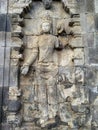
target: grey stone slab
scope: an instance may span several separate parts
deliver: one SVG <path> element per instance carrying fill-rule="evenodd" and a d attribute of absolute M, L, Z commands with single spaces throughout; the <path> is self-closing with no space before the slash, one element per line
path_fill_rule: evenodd
<path fill-rule="evenodd" d="M 8 124 L 4 123 L 4 125 L 3 123 L 0 130 L 10 130 L 11 128 L 12 127 Z"/>
<path fill-rule="evenodd" d="M 83 34 L 87 32 L 87 21 L 86 14 L 82 12 L 81 14 L 80 12 L 80 22 L 82 30 L 82 32 Z"/>
<path fill-rule="evenodd" d="M 93 13 L 89 13 L 86 15 L 87 23 L 87 32 L 94 32 L 95 30 L 95 25 L 94 14 Z"/>
<path fill-rule="evenodd" d="M 86 0 L 86 11 L 89 12 L 94 12 L 94 0 Z"/>
<path fill-rule="evenodd" d="M 4 47 L 5 45 L 5 32 L 0 31 L 0 47 Z"/>
<path fill-rule="evenodd" d="M 85 36 L 87 39 L 87 47 L 94 47 L 95 46 L 94 41 L 94 33 L 89 33 L 86 35 Z"/>
<path fill-rule="evenodd" d="M 8 47 L 12 47 L 12 41 L 11 36 L 11 32 L 6 32 L 6 46 Z"/>
<path fill-rule="evenodd" d="M 0 65 L 4 65 L 4 47 L 0 47 Z"/>
<path fill-rule="evenodd" d="M 80 13 L 83 12 L 81 13 L 86 12 L 86 0 L 77 0 L 77 3 L 80 9 Z"/>
<path fill-rule="evenodd" d="M 95 48 L 98 48 L 98 33 L 94 33 L 94 40 Z"/>
<path fill-rule="evenodd" d="M 94 0 L 95 12 L 96 13 L 98 13 L 98 0 Z"/>
<path fill-rule="evenodd" d="M 3 100 L 3 106 L 7 106 L 8 105 L 9 95 L 9 88 L 8 87 L 4 87 L 3 90 L 3 96 L 2 94 Z"/>
<path fill-rule="evenodd" d="M 3 108 L 7 106 L 8 102 L 8 90 L 10 89 L 6 88 L 2 88 L 1 86 L 0 91 L 0 113 L 1 121 L 4 122 L 2 121 L 6 120 L 6 116 Z"/>
<path fill-rule="evenodd" d="M 0 106 L 0 125 L 2 121 L 2 106 Z"/>
<path fill-rule="evenodd" d="M 8 0 L 0 0 L 0 13 L 6 14 L 7 12 L 7 4 Z"/>
<path fill-rule="evenodd" d="M 6 26 L 6 32 L 11 32 L 11 19 L 10 15 L 7 15 L 6 22 L 7 26 L 6 24 L 7 28 Z"/>
<path fill-rule="evenodd" d="M 98 67 L 86 67 L 85 69 L 84 80 L 86 81 L 84 81 L 86 85 L 87 85 L 93 89 L 91 90 L 97 93 L 97 91 L 96 90 L 98 89 L 95 89 L 95 85 L 96 87 L 98 84 L 98 79 L 97 81 L 98 73 Z"/>
<path fill-rule="evenodd" d="M 0 124 L 2 120 L 2 97 L 3 99 L 2 94 L 2 90 L 4 89 L 0 88 Z"/>
<path fill-rule="evenodd" d="M 3 88 L 0 88 L 0 106 L 2 106 L 2 102 L 3 94 Z"/>
<path fill-rule="evenodd" d="M 6 47 L 5 52 L 5 59 L 3 60 L 5 60 L 4 73 L 4 86 L 9 86 L 9 79 L 10 65 L 10 47 Z"/>
<path fill-rule="evenodd" d="M 19 71 L 18 73 L 18 67 L 16 66 L 10 66 L 10 87 L 18 87 L 18 75 Z"/>
<path fill-rule="evenodd" d="M 98 64 L 98 47 L 94 48 L 89 48 L 89 56 L 88 54 L 89 58 L 89 63 L 92 64 Z"/>
<path fill-rule="evenodd" d="M 7 18 L 5 14 L 0 14 L 0 31 L 5 31 L 6 29 L 6 22 Z"/>
<path fill-rule="evenodd" d="M 0 66 L 0 87 L 3 87 L 3 73 L 4 67 L 2 66 Z"/>
<path fill-rule="evenodd" d="M 96 13 L 94 17 L 95 23 L 95 30 L 98 31 L 98 13 Z"/>
<path fill-rule="evenodd" d="M 94 90 L 97 90 L 98 88 L 94 87 L 96 88 L 90 88 L 89 91 L 89 99 L 90 103 L 93 103 L 96 98 L 98 97 L 98 92 Z"/>
<path fill-rule="evenodd" d="M 3 109 L 7 107 L 5 106 L 8 106 L 9 94 L 9 88 L 7 87 L 3 87 L 2 96 L 2 104 L 3 108 L 2 113 L 2 122 L 6 122 L 6 116 L 5 109 Z"/>

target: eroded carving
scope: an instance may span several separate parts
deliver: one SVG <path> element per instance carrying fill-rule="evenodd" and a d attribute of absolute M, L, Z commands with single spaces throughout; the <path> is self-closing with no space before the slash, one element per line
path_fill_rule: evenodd
<path fill-rule="evenodd" d="M 44 33 L 40 36 L 39 37 L 40 41 L 39 39 L 33 46 L 32 54 L 30 58 L 28 58 L 28 59 L 21 69 L 22 69 L 22 74 L 25 75 L 27 74 L 29 70 L 29 66 L 38 58 L 38 63 L 36 67 L 35 66 L 36 72 L 36 78 L 38 90 L 38 96 L 39 108 L 41 113 L 40 124 L 43 124 L 48 120 L 55 118 L 57 110 L 56 107 L 57 102 L 56 97 L 56 78 L 58 71 L 58 66 L 55 62 L 53 58 L 54 51 L 57 49 L 62 49 L 62 45 L 56 36 L 49 34 L 50 33 L 51 25 L 51 21 L 48 20 L 50 19 L 46 19 L 42 24 L 42 33 Z M 47 108 L 48 106 L 48 110 L 47 112 Z M 48 101 L 48 105 L 47 103 Z"/>
<path fill-rule="evenodd" d="M 88 124 L 90 124 L 90 118 L 88 121 L 90 111 L 89 109 L 88 100 L 84 91 L 84 73 L 81 67 L 76 67 L 84 64 L 84 53 L 80 25 L 80 19 L 74 18 L 76 19 L 72 19 L 66 14 L 76 14 L 70 6 L 71 1 L 66 0 L 62 0 L 64 8 L 62 8 L 62 4 L 58 1 L 47 0 L 39 1 L 23 0 L 21 1 L 17 1 L 11 6 L 16 10 L 13 10 L 14 13 L 17 12 L 17 14 L 13 16 L 12 23 L 13 21 L 13 31 L 12 36 L 16 47 L 16 40 L 20 49 L 21 42 L 19 37 L 23 40 L 25 45 L 24 56 L 24 63 L 20 62 L 20 66 L 23 64 L 21 68 L 20 85 L 23 91 L 23 95 L 21 99 L 23 105 L 21 113 L 24 122 L 22 126 L 15 124 L 18 124 L 15 122 L 21 122 L 21 118 L 17 121 L 17 117 L 20 110 L 20 103 L 18 99 L 20 95 L 17 88 L 11 93 L 9 97 L 10 101 L 8 107 L 9 114 L 8 117 L 8 122 L 12 122 L 12 124 L 17 125 L 16 126 L 15 130 L 19 129 L 22 130 L 29 130 L 36 129 L 40 130 L 42 126 L 46 129 L 57 129 L 66 130 L 73 129 L 77 130 L 82 128 L 86 129 Z M 11 59 L 16 62 L 16 59 L 22 58 L 22 54 L 17 50 L 12 50 Z M 34 2 L 32 9 L 29 14 L 22 18 L 29 7 L 31 8 L 30 3 Z M 46 11 L 51 15 L 51 20 L 49 16 L 43 20 L 42 17 Z M 38 29 L 41 23 L 41 27 L 40 34 Z M 19 65 L 19 59 L 17 64 L 11 63 L 14 65 Z M 45 9 L 42 7 L 44 3 Z M 26 24 L 26 28 L 22 26 Z M 44 10 L 48 8 L 50 10 Z M 67 13 L 63 10 L 65 9 Z M 56 8 L 61 7 L 58 9 Z"/>
<path fill-rule="evenodd" d="M 45 9 L 50 9 L 52 5 L 52 0 L 42 0 L 43 3 L 45 7 Z"/>

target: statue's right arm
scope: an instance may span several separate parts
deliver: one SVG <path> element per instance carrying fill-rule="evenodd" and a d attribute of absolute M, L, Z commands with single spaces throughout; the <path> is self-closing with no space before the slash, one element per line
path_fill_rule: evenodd
<path fill-rule="evenodd" d="M 29 66 L 34 63 L 34 62 L 36 59 L 38 55 L 38 47 L 36 43 L 33 48 L 32 53 L 31 55 L 23 65 L 21 68 L 21 72 L 24 76 L 25 75 L 27 74 L 29 70 Z"/>

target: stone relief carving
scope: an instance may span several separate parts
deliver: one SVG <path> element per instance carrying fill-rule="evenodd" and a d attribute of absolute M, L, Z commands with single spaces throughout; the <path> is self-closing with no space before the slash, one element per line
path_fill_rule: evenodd
<path fill-rule="evenodd" d="M 8 104 L 9 117 L 8 115 L 8 122 L 19 122 L 16 128 L 20 127 L 19 129 L 23 130 L 28 129 L 26 130 L 32 129 L 31 130 L 35 127 L 40 130 L 41 128 L 50 129 L 54 128 L 55 129 L 77 129 L 77 130 L 87 126 L 87 122 L 89 125 L 89 116 L 90 110 L 89 112 L 88 98 L 84 92 L 84 73 L 81 67 L 84 63 L 84 59 L 83 46 L 81 34 L 81 28 L 77 33 L 77 28 L 74 27 L 80 27 L 79 20 L 77 17 L 75 19 L 69 18 L 68 14 L 65 15 L 65 11 L 56 11 L 56 4 L 61 10 L 63 9 L 61 3 L 56 1 L 49 0 L 43 1 L 45 0 L 41 1 L 44 3 L 45 9 L 43 8 L 43 4 L 40 2 L 36 3 L 36 0 L 33 6 L 38 4 L 41 6 L 36 12 L 36 10 L 29 12 L 29 16 L 28 13 L 23 20 L 19 15 L 17 23 L 15 20 L 16 15 L 13 15 L 13 22 L 16 23 L 13 27 L 13 31 L 12 35 L 13 39 L 22 39 L 25 47 L 23 54 L 18 53 L 14 49 L 12 52 L 11 58 L 15 60 L 21 58 L 23 61 L 23 56 L 24 54 L 24 61 L 20 62 L 21 69 L 20 80 L 20 86 L 23 92 L 21 100 L 22 104 L 22 108 L 21 115 L 23 116 L 23 120 L 18 114 L 15 114 L 20 111 L 20 103 L 17 97 L 20 96 L 20 91 L 16 88 L 10 88 L 10 93 L 9 97 L 11 106 L 14 104 L 13 111 Z M 44 11 L 46 14 L 46 10 L 50 15 L 52 17 L 46 16 L 43 21 L 42 16 Z M 29 3 L 25 7 L 29 6 L 30 1 L 15 1 L 16 3 Z M 68 7 L 68 1 L 62 1 L 66 9 L 70 10 Z M 32 123 L 32 125 L 22 126 L 21 122 Z M 37 31 L 39 26 L 36 25 L 41 25 L 41 29 L 39 34 Z M 39 13 L 39 18 L 38 13 L 41 9 L 43 13 Z M 12 94 L 14 90 L 15 94 Z M 21 4 L 22 9 L 24 8 Z M 28 24 L 30 24 L 28 29 Z M 34 33 L 35 30 L 37 33 Z M 24 27 L 21 25 L 25 25 Z"/>
<path fill-rule="evenodd" d="M 57 37 L 50 34 L 49 34 L 51 27 L 51 20 L 50 22 L 47 18 L 42 24 L 42 32 L 43 34 L 39 36 L 39 40 L 33 45 L 33 48 L 31 56 L 26 62 L 21 69 L 22 69 L 22 72 L 20 72 L 24 75 L 26 75 L 29 70 L 29 66 L 37 59 L 38 56 L 38 62 L 36 67 L 35 65 L 36 76 L 38 91 L 38 96 L 39 108 L 41 113 L 40 124 L 42 125 L 49 120 L 54 119 L 56 115 L 57 111 L 56 108 L 57 100 L 56 102 L 56 97 L 55 91 L 56 93 L 56 78 L 58 71 L 58 66 L 54 61 L 53 57 L 55 49 L 62 49 L 63 47 L 63 46 L 60 42 Z M 55 96 L 53 96 L 54 94 L 55 94 Z M 48 107 L 48 112 L 47 110 Z M 53 108 L 54 106 L 54 110 Z"/>

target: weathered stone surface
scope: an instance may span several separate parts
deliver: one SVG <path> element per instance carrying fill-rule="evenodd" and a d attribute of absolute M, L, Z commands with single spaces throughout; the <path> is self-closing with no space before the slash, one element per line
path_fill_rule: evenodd
<path fill-rule="evenodd" d="M 97 64 L 98 63 L 97 54 L 98 56 L 97 52 L 98 53 L 97 51 L 97 47 L 95 48 L 89 48 L 89 63 L 92 64 Z"/>
<path fill-rule="evenodd" d="M 10 66 L 10 83 L 9 83 L 11 88 L 12 87 L 15 86 L 13 87 L 18 87 L 18 71 L 19 73 L 18 69 L 19 70 L 17 66 Z"/>
<path fill-rule="evenodd" d="M 11 127 L 11 125 L 10 125 L 6 123 L 7 124 L 4 123 L 3 125 L 2 123 L 1 130 L 9 130 Z"/>
<path fill-rule="evenodd" d="M 4 87 L 8 87 L 9 85 L 9 80 L 10 66 L 10 47 L 6 47 L 5 50 L 5 57 L 4 61 L 5 59 L 4 64 Z"/>
<path fill-rule="evenodd" d="M 88 15 L 87 13 L 87 31 L 90 32 L 94 32 L 95 28 L 94 16 L 93 13 L 89 13 Z"/>
<path fill-rule="evenodd" d="M 81 48 L 76 48 L 78 49 L 74 49 L 74 56 L 73 61 L 74 59 L 74 63 L 77 67 L 77 65 L 84 65 L 84 50 Z"/>
<path fill-rule="evenodd" d="M 83 37 L 87 38 L 87 45 L 85 46 L 90 47 L 94 47 L 95 45 L 94 36 L 96 35 L 93 33 L 89 33 L 89 35 L 86 35 Z M 84 42 L 85 42 L 85 41 L 84 40 Z"/>
<path fill-rule="evenodd" d="M 4 47 L 0 47 L 0 67 L 2 65 L 3 67 L 4 63 Z"/>
<path fill-rule="evenodd" d="M 6 31 L 6 14 L 0 14 L 0 31 Z"/>
<path fill-rule="evenodd" d="M 4 78 L 3 77 L 3 73 L 4 67 L 2 66 L 0 66 L 0 87 L 3 87 Z"/>
<path fill-rule="evenodd" d="M 96 0 L 94 1 L 95 13 L 98 13 L 97 4 L 98 6 L 98 1 Z"/>
<path fill-rule="evenodd" d="M 21 110 L 21 105 L 20 101 L 16 101 L 12 100 L 14 101 L 9 101 L 8 106 L 8 111 L 11 112 L 19 112 L 20 108 Z"/>
<path fill-rule="evenodd" d="M 6 14 L 7 12 L 7 7 L 8 1 L 6 0 L 5 1 L 1 0 L 0 3 L 1 7 L 0 5 L 0 13 L 2 14 Z"/>
<path fill-rule="evenodd" d="M 5 123 L 11 124 L 11 126 L 2 124 L 2 130 L 8 129 L 21 130 L 49 130 L 47 129 L 56 130 L 97 130 L 98 126 L 98 120 L 97 113 L 98 103 L 97 99 L 98 95 L 98 82 L 97 80 L 98 76 L 97 72 L 98 72 L 97 64 L 98 66 L 97 51 L 98 50 L 97 43 L 98 39 L 97 34 L 97 15 L 98 11 L 97 6 L 97 1 L 87 0 L 68 0 L 56 1 L 48 0 L 44 1 L 20 0 L 9 0 L 9 4 L 7 0 L 4 1 L 0 0 L 0 11 L 4 13 L 0 15 L 0 23 L 1 21 L 0 30 L 1 30 L 0 35 L 0 86 L 0 117 L 2 122 Z M 21 94 L 21 92 L 19 88 L 23 89 Z M 22 101 L 22 108 L 21 106 Z"/>
<path fill-rule="evenodd" d="M 87 0 L 86 3 L 86 9 L 88 13 L 90 12 L 94 12 L 94 1 L 90 0 Z"/>
<path fill-rule="evenodd" d="M 45 9 L 50 9 L 52 5 L 52 0 L 42 0 L 45 7 Z"/>

